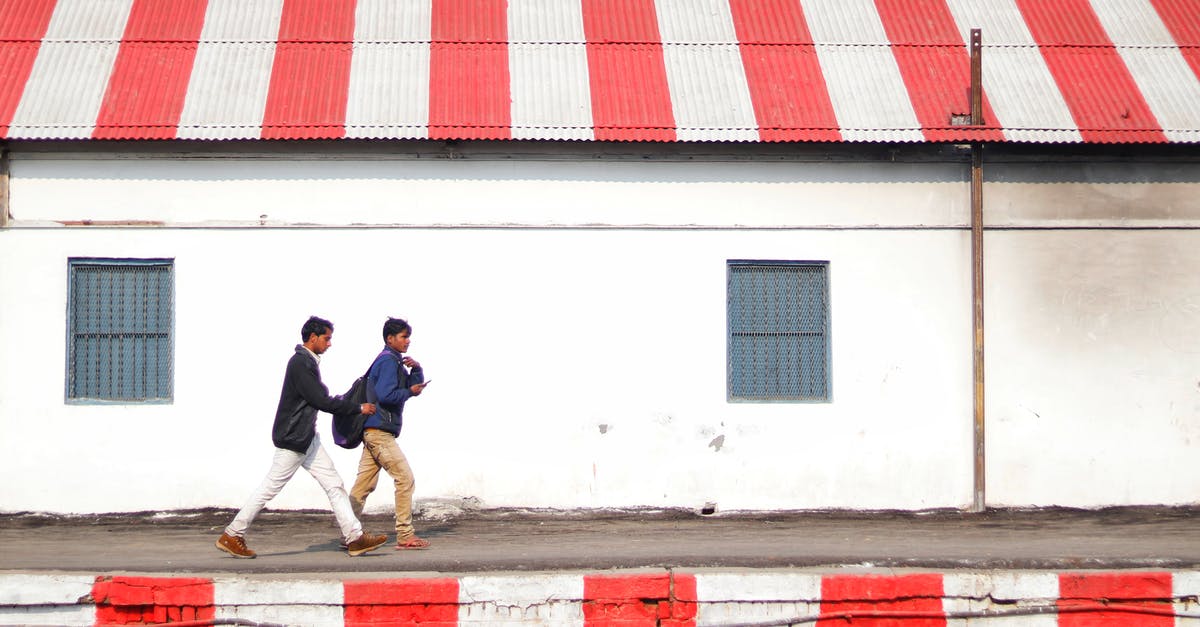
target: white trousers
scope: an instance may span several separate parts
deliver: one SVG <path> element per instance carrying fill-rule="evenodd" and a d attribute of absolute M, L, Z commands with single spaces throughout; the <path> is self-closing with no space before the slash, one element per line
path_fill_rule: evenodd
<path fill-rule="evenodd" d="M 325 490 L 344 539 L 351 543 L 363 534 L 361 523 L 355 516 L 341 478 L 330 457 L 321 445 L 319 436 L 315 436 L 305 454 L 284 449 L 276 448 L 271 468 L 257 489 L 225 530 L 229 535 L 243 537 L 252 522 L 269 501 L 279 493 L 299 468 L 303 467 Z"/>

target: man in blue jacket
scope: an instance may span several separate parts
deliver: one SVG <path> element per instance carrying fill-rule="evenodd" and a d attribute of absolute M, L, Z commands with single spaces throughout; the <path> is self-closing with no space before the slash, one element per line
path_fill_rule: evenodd
<path fill-rule="evenodd" d="M 318 365 L 322 354 L 331 346 L 333 327 L 331 322 L 314 316 L 308 319 L 300 331 L 304 344 L 295 346 L 295 353 L 288 362 L 271 436 L 276 448 L 271 468 L 259 487 L 216 542 L 217 548 L 239 558 L 254 558 L 257 554 L 246 546 L 244 536 L 251 523 L 267 503 L 278 494 L 299 468 L 304 467 L 318 482 L 327 494 L 350 555 L 357 556 L 382 546 L 387 540 L 386 535 L 365 533 L 349 501 L 340 476 L 316 433 L 315 424 L 318 410 L 330 413 L 353 411 L 353 401 L 331 396 L 322 381 Z M 371 415 L 377 410 L 375 404 L 365 403 L 357 407 L 361 413 Z"/>
<path fill-rule="evenodd" d="M 398 549 L 425 549 L 430 545 L 427 541 L 416 536 L 412 523 L 412 497 L 415 483 L 411 469 L 396 440 L 402 426 L 402 415 L 405 403 L 409 398 L 420 395 L 427 384 L 421 365 L 414 359 L 405 355 L 410 345 L 412 328 L 404 319 L 390 318 L 385 322 L 382 333 L 386 346 L 371 365 L 368 377 L 378 403 L 379 411 L 368 417 L 364 425 L 362 454 L 356 480 L 350 492 L 350 500 L 356 516 L 361 517 L 366 498 L 375 489 L 381 467 L 391 476 L 394 483 L 395 519 Z"/>

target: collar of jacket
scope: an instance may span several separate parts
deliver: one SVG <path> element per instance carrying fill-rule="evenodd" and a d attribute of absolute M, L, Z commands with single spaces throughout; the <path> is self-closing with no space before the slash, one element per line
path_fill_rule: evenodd
<path fill-rule="evenodd" d="M 315 363 L 319 365 L 320 361 L 320 356 L 314 353 L 302 344 L 297 344 L 295 348 L 296 353 L 307 355 L 309 358 L 313 359 Z"/>

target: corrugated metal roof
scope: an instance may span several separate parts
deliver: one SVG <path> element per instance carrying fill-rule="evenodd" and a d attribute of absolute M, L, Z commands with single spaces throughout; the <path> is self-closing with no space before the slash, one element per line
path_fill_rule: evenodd
<path fill-rule="evenodd" d="M 695 141 L 827 141 L 1200 142 L 1200 0 L 563 0 L 0 0 L 0 137 L 165 139 L 446 138 Z M 983 30 L 984 126 L 960 126 L 953 119 L 969 112 L 969 31 Z"/>

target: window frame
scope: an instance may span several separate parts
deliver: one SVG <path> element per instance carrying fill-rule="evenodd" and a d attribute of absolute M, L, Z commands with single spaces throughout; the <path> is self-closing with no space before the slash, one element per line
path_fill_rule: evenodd
<path fill-rule="evenodd" d="M 726 264 L 726 378 L 726 399 L 728 403 L 771 404 L 829 404 L 833 402 L 832 335 L 832 280 L 831 263 L 827 260 L 727 259 Z M 825 373 L 823 394 L 819 397 L 799 397 L 759 398 L 738 396 L 734 395 L 733 330 L 731 311 L 733 303 L 730 290 L 734 268 L 741 266 L 754 266 L 779 268 L 818 267 L 822 269 L 824 277 L 824 316 L 823 325 L 824 363 Z"/>
<path fill-rule="evenodd" d="M 69 405 L 124 405 L 129 406 L 174 404 L 175 394 L 175 315 L 176 311 L 175 258 L 80 257 L 69 257 L 67 267 L 67 297 L 65 317 L 66 339 L 64 389 L 64 402 Z M 165 395 L 142 399 L 132 398 L 109 398 L 86 396 L 71 396 L 76 373 L 74 356 L 77 331 L 74 316 L 79 295 L 75 288 L 76 268 L 90 266 L 157 267 L 165 267 L 169 283 L 167 297 L 167 353 L 168 367 Z"/>

